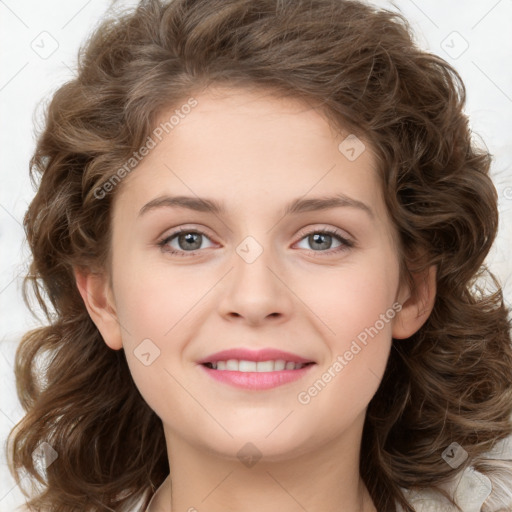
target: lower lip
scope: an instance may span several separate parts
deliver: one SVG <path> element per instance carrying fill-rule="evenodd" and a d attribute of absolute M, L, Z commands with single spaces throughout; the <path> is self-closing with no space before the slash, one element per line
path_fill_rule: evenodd
<path fill-rule="evenodd" d="M 311 369 L 315 364 L 308 365 L 296 370 L 286 370 L 270 372 L 245 372 L 222 370 L 215 370 L 201 364 L 200 366 L 215 380 L 240 388 L 256 390 L 262 390 L 274 388 L 282 385 L 296 381 L 304 377 Z"/>

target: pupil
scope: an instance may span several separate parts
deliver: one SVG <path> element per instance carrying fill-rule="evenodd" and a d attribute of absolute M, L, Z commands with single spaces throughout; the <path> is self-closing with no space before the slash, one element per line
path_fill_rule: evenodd
<path fill-rule="evenodd" d="M 318 242 L 318 239 L 321 238 L 327 237 L 327 239 L 331 239 L 331 235 L 318 233 L 310 236 L 310 242 L 314 248 L 314 243 L 320 243 L 321 246 L 323 242 Z M 324 241 L 323 244 L 322 249 L 327 249 L 330 247 L 330 243 L 328 243 Z"/>
<path fill-rule="evenodd" d="M 187 247 L 190 249 L 199 249 L 201 244 L 199 239 L 199 244 L 198 241 L 200 234 L 196 233 L 187 233 L 184 235 L 180 235 L 180 246 L 182 241 L 183 241 L 187 244 L 192 243 L 193 245 L 194 241 L 194 238 L 196 238 L 195 242 L 197 246 L 191 247 Z"/>

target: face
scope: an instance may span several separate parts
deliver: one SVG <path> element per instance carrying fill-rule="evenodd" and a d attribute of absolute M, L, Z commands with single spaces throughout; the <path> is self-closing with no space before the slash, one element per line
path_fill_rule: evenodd
<path fill-rule="evenodd" d="M 399 318 L 397 302 L 403 301 L 399 280 L 399 257 L 393 241 L 393 228 L 385 208 L 374 158 L 368 143 L 333 130 L 322 115 L 305 103 L 242 90 L 210 89 L 195 98 L 198 104 L 158 143 L 122 183 L 113 206 L 112 267 L 112 304 L 120 327 L 118 335 L 103 335 L 111 348 L 123 348 L 135 382 L 145 400 L 160 417 L 168 434 L 212 453 L 233 457 L 246 442 L 251 442 L 269 458 L 276 460 L 312 450 L 346 432 L 356 421 L 360 421 L 381 380 L 390 350 L 394 326 Z M 290 354 L 265 353 L 259 358 L 272 361 L 299 358 L 309 363 L 301 369 L 280 370 L 282 362 L 269 366 L 240 363 L 237 370 L 226 371 L 200 362 L 212 361 L 216 352 L 244 348 L 250 353 L 220 356 L 220 360 L 248 360 L 262 349 L 284 351 Z M 162 121 L 170 118 L 173 110 L 162 113 Z M 317 201 L 338 198 L 330 203 Z"/>

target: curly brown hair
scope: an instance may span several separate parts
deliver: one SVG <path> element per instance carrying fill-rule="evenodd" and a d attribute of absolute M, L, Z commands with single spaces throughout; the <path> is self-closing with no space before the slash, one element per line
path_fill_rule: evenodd
<path fill-rule="evenodd" d="M 437 294 L 432 314 L 420 330 L 407 340 L 394 340 L 385 375 L 366 412 L 359 469 L 378 511 L 413 510 L 402 489 L 436 488 L 469 464 L 492 479 L 495 470 L 512 472 L 512 462 L 487 460 L 486 452 L 512 433 L 512 354 L 509 316 L 498 282 L 490 292 L 477 285 L 486 270 L 483 262 L 495 238 L 498 224 L 497 194 L 489 176 L 491 156 L 474 144 L 465 114 L 465 88 L 457 71 L 442 59 L 417 47 L 407 20 L 398 13 L 350 0 L 175 0 L 165 4 L 157 0 L 142 0 L 136 9 L 106 18 L 80 51 L 77 76 L 57 90 L 46 111 L 46 122 L 30 164 L 31 178 L 38 188 L 23 221 L 33 258 L 22 292 L 27 303 L 32 289 L 50 324 L 25 333 L 18 349 L 15 368 L 19 398 L 27 413 L 9 435 L 9 464 L 18 484 L 22 470 L 45 487 L 26 504 L 33 509 L 59 512 L 123 510 L 142 500 L 145 506 L 169 472 L 162 422 L 139 395 L 122 352 L 109 349 L 89 316 L 75 281 L 74 268 L 110 269 L 111 204 L 119 186 L 99 200 L 96 193 L 146 140 L 162 110 L 213 84 L 265 89 L 321 105 L 325 116 L 336 126 L 349 129 L 369 142 L 378 159 L 388 211 L 400 237 L 402 267 L 408 274 L 435 265 Z M 31 455 L 43 439 L 62 456 L 40 477 Z M 453 470 L 440 455 L 454 439 L 470 454 L 465 465 Z"/>

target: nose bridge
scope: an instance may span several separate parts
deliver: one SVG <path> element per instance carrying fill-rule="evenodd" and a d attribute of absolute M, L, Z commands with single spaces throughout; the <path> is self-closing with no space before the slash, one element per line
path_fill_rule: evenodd
<path fill-rule="evenodd" d="M 235 288 L 242 289 L 246 287 L 254 294 L 269 294 L 273 289 L 273 293 L 277 293 L 278 281 L 274 273 L 277 271 L 274 269 L 280 266 L 275 253 L 271 244 L 271 236 L 266 236 L 258 235 L 258 239 L 254 236 L 250 235 L 244 238 L 235 248 L 236 255 L 234 258 L 234 279 L 238 284 Z"/>
<path fill-rule="evenodd" d="M 231 274 L 230 285 L 226 287 L 220 305 L 221 314 L 247 318 L 252 323 L 256 323 L 267 317 L 273 317 L 290 314 L 291 308 L 290 293 L 278 277 L 281 266 L 278 260 L 278 255 L 273 249 L 270 242 L 272 238 L 271 235 L 247 236 L 235 247 L 235 253 L 232 260 L 234 268 Z"/>

